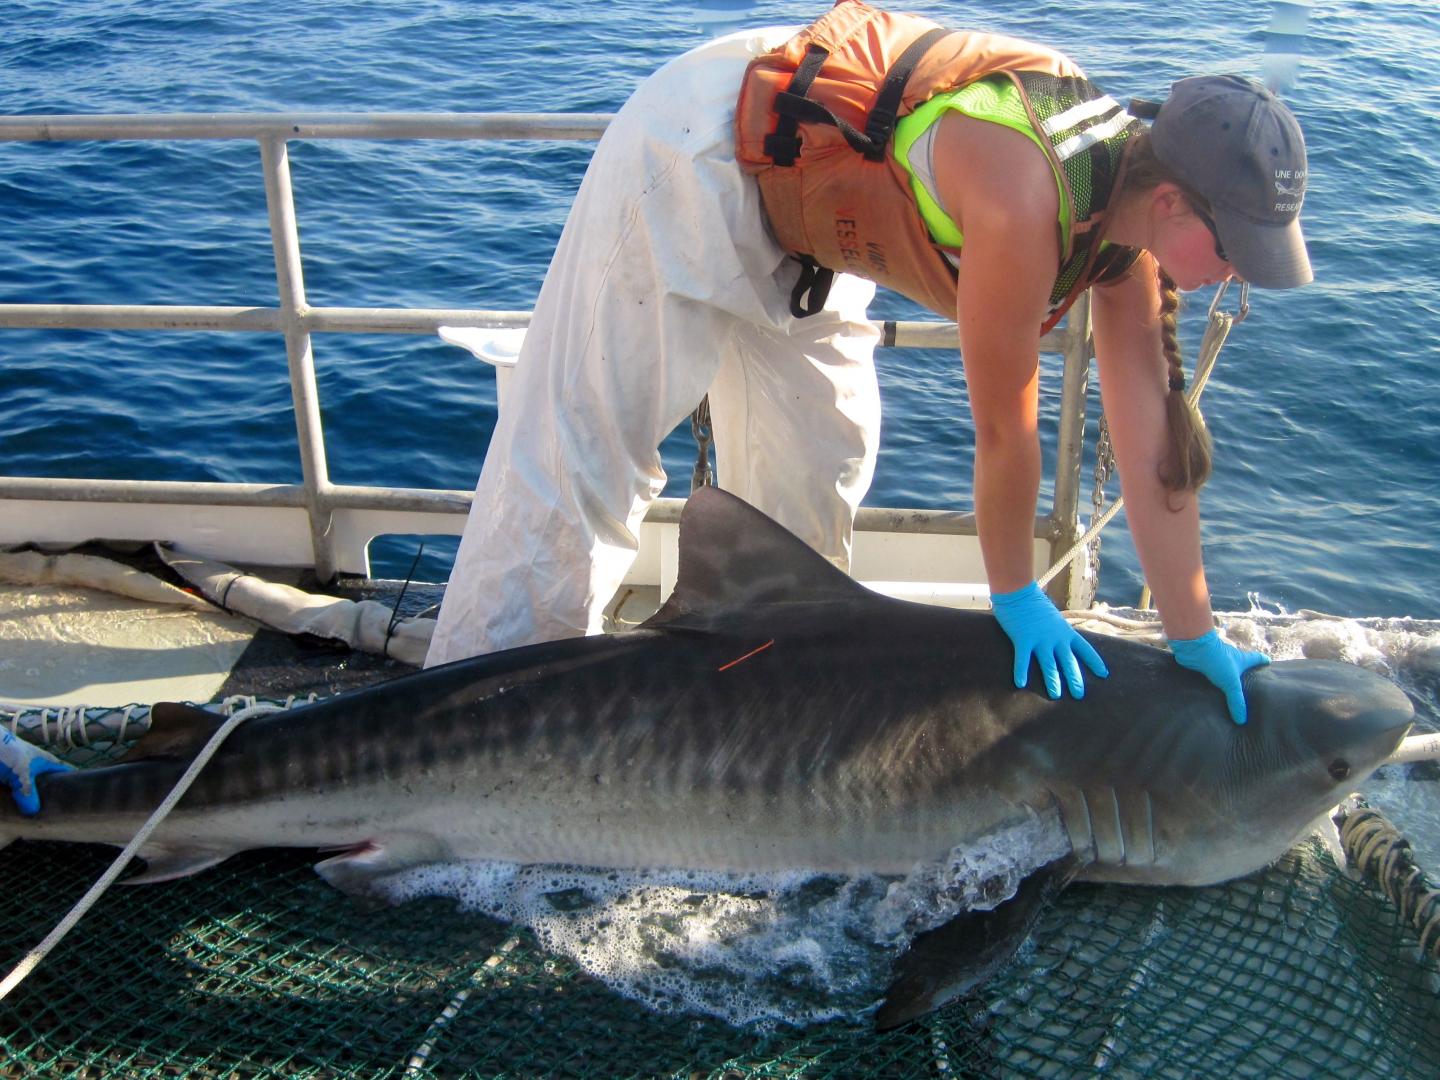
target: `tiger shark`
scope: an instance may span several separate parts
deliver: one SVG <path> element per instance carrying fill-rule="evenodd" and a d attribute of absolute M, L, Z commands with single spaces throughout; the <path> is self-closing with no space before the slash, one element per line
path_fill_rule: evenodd
<path fill-rule="evenodd" d="M 424 862 L 473 859 L 615 868 L 897 874 L 1044 813 L 1060 816 L 1071 852 L 1039 870 L 994 911 L 969 913 L 910 944 L 876 1024 L 892 1027 L 974 987 L 1007 959 L 1053 893 L 1070 880 L 1199 886 L 1246 875 L 1271 863 L 1396 749 L 1414 719 L 1408 697 L 1384 678 L 1346 663 L 1280 660 L 1245 675 L 1249 723 L 1232 724 L 1222 694 L 1159 648 L 1094 636 L 1111 676 L 1090 682 L 1082 701 L 1013 687 L 1010 643 L 991 615 L 902 602 L 866 590 L 757 510 L 713 487 L 692 495 L 681 521 L 679 578 L 674 593 L 655 615 L 633 631 L 533 645 L 451 663 L 290 711 L 249 719 L 232 734 L 140 853 L 147 865 L 134 882 L 158 882 L 201 871 L 242 850 L 273 845 L 330 849 L 316 870 L 341 890 L 369 895 L 379 879 Z M 39 777 L 40 813 L 28 818 L 0 799 L 0 838 L 126 844 L 222 720 L 192 705 L 157 704 L 149 731 L 119 764 Z"/>

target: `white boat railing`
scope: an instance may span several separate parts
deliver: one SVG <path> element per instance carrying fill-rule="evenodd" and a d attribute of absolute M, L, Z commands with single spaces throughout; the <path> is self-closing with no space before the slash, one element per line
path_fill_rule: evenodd
<path fill-rule="evenodd" d="M 288 154 L 289 141 L 343 139 L 384 140 L 590 140 L 599 138 L 610 118 L 606 114 L 297 114 L 36 115 L 0 117 L 0 142 L 251 139 L 259 143 L 278 288 L 277 306 L 0 304 L 0 328 L 274 333 L 285 339 L 302 475 L 301 485 L 1 476 L 0 544 L 81 542 L 91 539 L 175 539 L 203 555 L 259 564 L 312 566 L 322 582 L 339 573 L 368 574 L 368 542 L 386 533 L 459 534 L 472 499 L 467 491 L 337 485 L 331 480 L 313 363 L 313 333 L 436 333 L 439 327 L 517 328 L 528 325 L 529 311 L 313 307 L 307 301 Z M 954 543 L 921 551 L 922 538 L 975 537 L 974 516 L 948 511 L 863 508 L 857 519 L 857 563 L 863 562 L 862 545 L 871 549 L 869 573 L 857 565 L 856 576 L 984 582 L 977 546 L 958 559 Z M 1035 523 L 1037 573 L 1076 540 L 1081 487 L 1080 472 L 1091 349 L 1087 305 L 1081 300 L 1062 329 L 1041 340 L 1042 350 L 1065 356 L 1054 501 Z M 955 348 L 954 324 L 920 321 L 882 323 L 884 344 L 905 347 Z M 1087 606 L 1095 588 L 1083 566 L 1058 578 L 1050 594 L 1069 607 Z M 666 553 L 643 540 L 633 580 L 666 579 Z M 652 507 L 646 524 L 673 528 L 682 502 L 663 498 Z M 904 572 L 896 572 L 896 543 L 861 543 L 872 538 L 914 537 Z"/>

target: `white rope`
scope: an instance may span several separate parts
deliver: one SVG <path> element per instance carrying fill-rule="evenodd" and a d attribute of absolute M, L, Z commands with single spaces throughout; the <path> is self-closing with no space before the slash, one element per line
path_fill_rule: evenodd
<path fill-rule="evenodd" d="M 12 734 L 60 755 L 79 749 L 95 749 L 97 743 L 107 750 L 138 739 L 149 729 L 151 705 L 134 703 L 123 706 L 52 706 L 0 703 L 0 721 Z M 320 695 L 312 692 L 302 698 L 292 694 L 283 699 L 264 699 L 249 695 L 232 695 L 221 702 L 218 711 L 227 717 L 237 710 L 264 704 L 290 709 L 297 704 L 313 703 Z"/>
<path fill-rule="evenodd" d="M 1102 607 L 1088 609 L 1068 609 L 1061 613 L 1072 623 L 1095 623 L 1114 628 L 1121 633 L 1142 636 L 1151 636 L 1164 635 L 1158 619 L 1148 618 L 1139 619 L 1118 615 Z"/>
<path fill-rule="evenodd" d="M 1043 574 L 1037 580 L 1037 585 L 1042 589 L 1080 554 L 1109 523 L 1124 505 L 1123 496 L 1119 496 L 1096 521 L 1092 522 L 1085 534 Z"/>
<path fill-rule="evenodd" d="M 1139 641 L 1159 647 L 1164 647 L 1169 643 L 1159 620 L 1137 620 L 1116 615 L 1101 608 L 1062 611 L 1063 617 L 1076 629 Z"/>
<path fill-rule="evenodd" d="M 93 749 L 96 743 L 119 744 L 142 735 L 148 726 L 150 705 L 132 704 L 121 706 L 46 706 L 0 703 L 0 719 L 12 734 L 61 754 L 78 749 Z M 131 730 L 132 721 L 137 725 L 136 730 Z"/>
<path fill-rule="evenodd" d="M 1434 889 L 1414 859 L 1410 845 L 1384 815 L 1364 804 L 1363 800 L 1352 800 L 1342 805 L 1338 819 L 1343 850 L 1349 862 L 1374 882 L 1399 911 L 1402 920 L 1412 926 L 1418 934 L 1421 953 L 1440 958 L 1440 890 Z"/>
<path fill-rule="evenodd" d="M 254 716 L 281 710 L 281 706 L 257 705 L 236 712 L 224 721 L 192 761 L 180 779 L 106 871 L 46 937 L 10 973 L 0 985 L 1 1001 L 32 972 L 102 896 L 157 828 L 164 821 L 223 743 L 240 724 Z"/>

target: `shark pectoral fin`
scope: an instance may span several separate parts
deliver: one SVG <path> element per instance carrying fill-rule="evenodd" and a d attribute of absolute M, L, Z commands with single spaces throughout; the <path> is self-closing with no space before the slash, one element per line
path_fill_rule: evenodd
<path fill-rule="evenodd" d="M 339 853 L 315 865 L 316 872 L 332 886 L 352 896 L 371 899 L 375 894 L 374 884 L 379 879 L 416 865 L 446 860 L 453 857 L 449 848 L 438 838 L 430 834 L 410 833 L 371 839 L 344 849 Z"/>
<path fill-rule="evenodd" d="M 124 878 L 121 883 L 127 885 L 150 884 L 168 881 L 188 876 L 218 864 L 243 849 L 238 847 L 169 846 L 148 844 L 138 853 L 145 865 L 140 873 Z"/>
<path fill-rule="evenodd" d="M 971 991 L 999 971 L 1011 958 L 1048 904 L 1073 878 L 1080 867 L 1071 855 L 1044 865 L 1022 881 L 1014 895 L 991 911 L 970 911 L 916 937 L 897 963 L 895 976 L 875 1017 L 876 1030 L 887 1030 L 928 1013 Z"/>

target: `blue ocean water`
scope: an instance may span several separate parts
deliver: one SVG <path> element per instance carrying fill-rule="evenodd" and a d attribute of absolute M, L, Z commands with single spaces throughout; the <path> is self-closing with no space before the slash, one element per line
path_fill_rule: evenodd
<path fill-rule="evenodd" d="M 1204 401 L 1217 446 L 1216 474 L 1204 496 L 1206 562 L 1217 609 L 1309 607 L 1349 615 L 1440 617 L 1440 494 L 1439 304 L 1431 280 L 1440 243 L 1440 16 L 1433 0 L 1319 1 L 1290 101 L 1308 133 L 1311 175 L 1305 218 L 1318 281 L 1298 292 L 1253 294 L 1250 318 L 1232 335 Z M 10 0 L 0 41 L 0 114 L 234 111 L 611 111 L 665 58 L 739 25 L 801 23 L 819 14 L 826 0 L 710 0 L 508 3 L 491 0 L 316 0 L 296 6 L 236 0 Z M 313 305 L 528 308 L 590 152 L 587 144 L 302 142 L 290 145 L 309 299 Z M 275 304 L 276 290 L 256 145 L 252 143 L 0 143 L 0 302 Z M 0 452 L 8 474 L 296 483 L 299 479 L 283 344 L 272 336 L 13 331 L 0 334 Z M 315 345 L 333 479 L 343 483 L 470 488 L 495 414 L 492 373 L 465 353 L 428 337 L 321 335 Z M 910 0 L 903 6 L 950 24 L 1022 35 L 1066 50 L 1112 95 L 1162 97 L 1173 79 L 1200 72 L 1259 72 L 1270 5 L 1220 0 L 1188 10 L 1134 0 L 972 3 Z M 883 350 L 878 360 L 885 401 L 884 446 L 869 503 L 935 507 L 968 506 L 971 440 L 964 387 L 955 353 Z M 1133 603 L 1141 580 L 1129 539 L 1118 525 L 1106 535 L 1101 599 Z M 675 438 L 665 448 L 673 495 L 686 490 L 692 447 Z M 1210 297 L 1191 297 L 1181 335 L 1193 351 Z M 404 573 L 410 548 L 392 543 L 376 552 L 379 572 Z M 892 318 L 916 312 L 903 298 L 882 295 L 871 314 Z M 443 578 L 447 556 L 432 548 L 420 576 Z M 1049 364 L 1045 388 L 1052 418 L 1060 380 Z"/>

